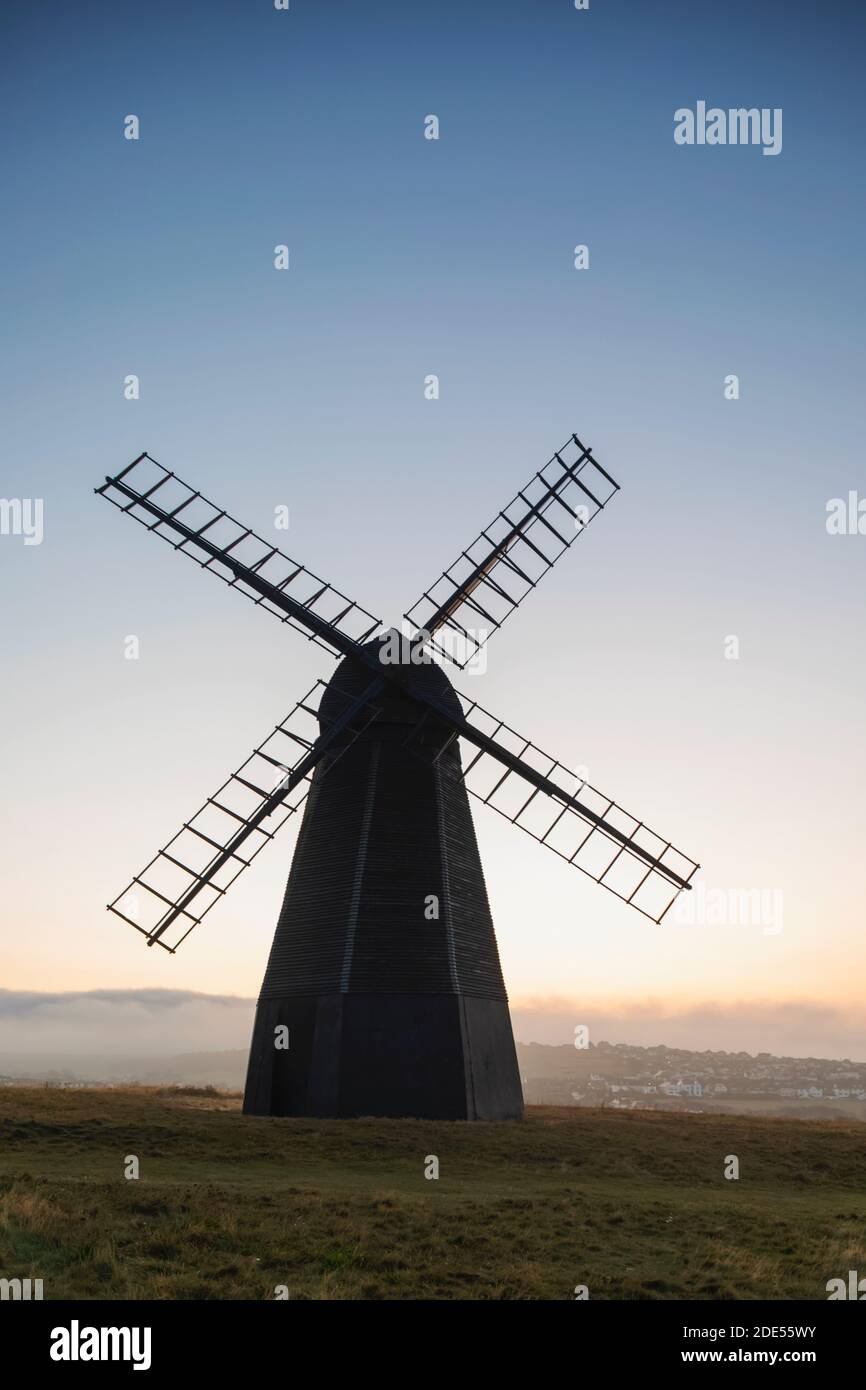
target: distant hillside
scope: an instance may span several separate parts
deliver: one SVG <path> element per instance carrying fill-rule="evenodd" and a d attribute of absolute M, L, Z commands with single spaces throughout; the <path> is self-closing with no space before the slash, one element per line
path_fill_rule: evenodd
<path fill-rule="evenodd" d="M 708 1113 L 734 1113 L 853 1119 L 866 1123 L 866 1063 L 809 1058 L 774 1057 L 766 1053 L 695 1052 L 661 1046 L 648 1048 L 603 1042 L 583 1049 L 570 1046 L 554 1047 L 530 1044 L 517 1047 L 526 1103 L 534 1104 L 594 1106 L 623 1110 L 658 1109 Z"/>
<path fill-rule="evenodd" d="M 242 1088 L 245 1078 L 248 1053 L 246 1049 L 190 1053 L 164 1057 L 118 1056 L 109 1058 L 92 1055 L 25 1054 L 0 1056 L 0 1083 L 47 1082 L 58 1084 L 120 1084 L 124 1083 L 213 1085 L 230 1090 Z"/>
<path fill-rule="evenodd" d="M 664 1046 L 647 1048 L 602 1042 L 582 1049 L 569 1045 L 517 1044 L 518 1060 L 526 1104 L 634 1109 L 656 1109 L 711 1113 L 735 1113 L 866 1120 L 866 1064 L 813 1058 L 774 1057 L 765 1053 L 696 1052 Z M 246 1048 L 158 1057 L 120 1056 L 112 1058 L 47 1054 L 0 1058 L 0 1083 L 104 1084 L 209 1085 L 236 1092 L 244 1086 L 247 1060 Z"/>

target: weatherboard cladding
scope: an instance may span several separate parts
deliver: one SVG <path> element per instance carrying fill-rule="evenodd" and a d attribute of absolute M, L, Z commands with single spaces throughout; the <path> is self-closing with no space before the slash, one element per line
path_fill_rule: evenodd
<path fill-rule="evenodd" d="M 406 739 L 418 717 L 417 706 L 390 697 L 380 718 L 338 756 L 325 759 L 314 774 L 260 998 L 344 993 L 461 994 L 499 1000 L 506 998 L 484 879 L 456 741 L 435 761 L 432 755 L 442 744 L 442 727 L 429 720 L 408 749 Z M 328 718 L 368 675 L 343 662 L 335 674 L 331 689 L 340 688 L 336 698 L 323 697 L 321 713 Z M 422 667 L 422 677 L 441 698 L 456 698 L 439 667 Z M 425 904 L 432 895 L 439 901 L 438 919 L 425 916 Z"/>

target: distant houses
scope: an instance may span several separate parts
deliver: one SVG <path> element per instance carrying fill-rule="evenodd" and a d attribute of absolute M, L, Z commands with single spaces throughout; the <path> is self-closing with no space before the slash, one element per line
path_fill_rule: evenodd
<path fill-rule="evenodd" d="M 777 1058 L 765 1052 L 754 1056 L 744 1052 L 697 1052 L 660 1046 L 651 1048 L 601 1042 L 582 1049 L 536 1045 L 519 1049 L 525 1061 L 533 1058 L 526 1083 L 528 1103 L 600 1105 L 615 1109 L 674 1107 L 694 1112 L 723 1108 L 727 1110 L 765 1108 L 768 1113 L 775 1113 L 780 1102 L 787 1102 L 790 1114 L 794 1107 L 845 1105 L 847 1114 L 866 1120 L 856 1107 L 866 1103 L 866 1063 L 810 1058 Z"/>

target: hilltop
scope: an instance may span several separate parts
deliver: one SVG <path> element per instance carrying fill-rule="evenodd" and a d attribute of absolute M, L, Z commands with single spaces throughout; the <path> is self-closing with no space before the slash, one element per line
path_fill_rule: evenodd
<path fill-rule="evenodd" d="M 489 1125 L 393 1120 L 322 1121 L 242 1117 L 238 1097 L 188 1088 L 60 1089 L 15 1087 L 0 1090 L 0 1264 L 4 1276 L 43 1278 L 46 1298 L 270 1299 L 279 1285 L 294 1299 L 573 1299 L 576 1285 L 587 1284 L 591 1298 L 826 1299 L 825 1281 L 866 1265 L 866 1165 L 859 1124 L 586 1109 L 530 1108 L 523 1123 Z M 723 1170 L 729 1154 L 739 1158 L 740 1180 L 725 1180 Z M 125 1180 L 124 1166 L 133 1154 L 141 1166 L 138 1180 Z M 439 1161 L 439 1179 L 424 1178 L 433 1156 Z"/>

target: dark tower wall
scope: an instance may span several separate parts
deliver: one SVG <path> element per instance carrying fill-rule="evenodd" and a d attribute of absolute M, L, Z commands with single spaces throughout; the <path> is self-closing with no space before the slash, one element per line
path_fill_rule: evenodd
<path fill-rule="evenodd" d="M 257 1009 L 244 1105 L 248 1113 L 336 1116 L 383 1115 L 463 1119 L 513 1119 L 522 1113 L 522 1097 L 507 1002 L 489 906 L 456 740 L 434 761 L 447 737 L 447 726 L 429 717 L 419 728 L 420 708 L 389 690 L 382 713 L 356 741 L 322 762 L 314 774 Z M 322 701 L 320 714 L 327 719 L 369 684 L 369 672 L 343 661 Z M 412 677 L 460 712 L 450 682 L 438 666 L 412 667 Z M 274 1047 L 275 1027 L 288 1026 L 289 1050 Z M 430 897 L 438 899 L 438 920 L 424 915 Z"/>

